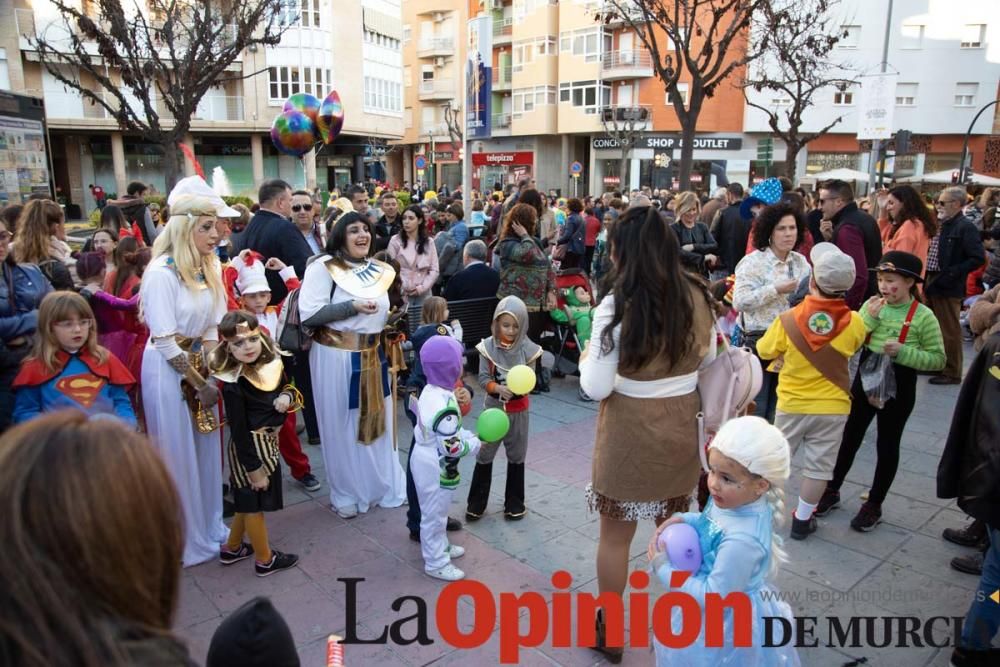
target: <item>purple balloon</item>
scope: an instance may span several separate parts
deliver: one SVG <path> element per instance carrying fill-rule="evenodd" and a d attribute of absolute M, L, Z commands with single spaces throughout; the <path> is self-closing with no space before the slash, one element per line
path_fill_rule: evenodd
<path fill-rule="evenodd" d="M 341 132 L 344 122 L 344 108 L 338 92 L 334 90 L 322 101 L 316 120 L 317 129 L 321 140 L 326 144 L 332 143 Z"/>
<path fill-rule="evenodd" d="M 658 546 L 667 553 L 671 564 L 674 569 L 695 572 L 701 567 L 702 555 L 698 533 L 694 527 L 689 524 L 681 522 L 669 526 L 658 536 Z"/>

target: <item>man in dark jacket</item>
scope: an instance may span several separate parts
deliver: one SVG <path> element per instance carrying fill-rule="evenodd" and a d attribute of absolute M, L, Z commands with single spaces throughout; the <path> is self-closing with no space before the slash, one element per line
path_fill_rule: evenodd
<path fill-rule="evenodd" d="M 464 268 L 455 274 L 448 282 L 443 295 L 449 301 L 491 297 L 495 297 L 499 288 L 500 279 L 498 272 L 485 264 L 487 253 L 486 243 L 474 238 L 465 245 L 463 253 L 463 260 Z"/>
<path fill-rule="evenodd" d="M 306 262 L 313 253 L 302 235 L 290 220 L 292 200 L 292 189 L 288 183 L 279 179 L 264 181 L 258 191 L 260 210 L 254 215 L 240 239 L 240 246 L 235 252 L 248 249 L 258 252 L 267 259 L 276 257 L 289 266 L 294 267 L 296 275 L 300 278 L 304 275 Z M 271 304 L 276 305 L 284 300 L 288 292 L 277 271 L 267 271 L 267 278 L 271 291 Z"/>
<path fill-rule="evenodd" d="M 999 651 L 991 648 L 991 642 L 1000 624 L 1000 606 L 990 598 L 1000 586 L 1000 437 L 1000 412 L 995 408 L 1000 402 L 1000 334 L 994 334 L 987 341 L 971 365 L 956 402 L 951 427 L 937 473 L 937 494 L 939 498 L 957 498 L 958 506 L 969 515 L 985 523 L 991 544 L 984 558 L 980 583 L 962 627 L 962 636 L 957 642 L 952 657 L 952 665 L 996 665 Z M 947 189 L 941 196 L 948 198 Z"/>
<path fill-rule="evenodd" d="M 727 196 L 728 206 L 720 210 L 715 217 L 710 230 L 718 245 L 720 265 L 713 273 L 713 278 L 720 279 L 734 273 L 736 265 L 744 257 L 753 220 L 745 220 L 740 213 L 740 207 L 744 194 L 744 190 L 741 184 L 735 182 L 727 185 Z"/>
<path fill-rule="evenodd" d="M 383 194 L 380 206 L 382 213 L 375 226 L 376 237 L 375 242 L 376 251 L 385 250 L 392 236 L 400 232 L 402 217 L 399 210 L 399 202 L 395 193 L 390 190 Z"/>
<path fill-rule="evenodd" d="M 936 206 L 940 229 L 938 236 L 932 239 L 928 254 L 925 294 L 929 306 L 933 311 L 940 325 L 947 357 L 946 366 L 940 375 L 930 379 L 931 384 L 960 384 L 963 363 L 962 332 L 959 318 L 965 294 L 966 279 L 969 273 L 983 265 L 987 258 L 979 231 L 961 212 L 965 202 L 965 190 L 959 187 L 944 189 L 938 196 Z"/>
<path fill-rule="evenodd" d="M 876 222 L 871 216 L 858 208 L 854 201 L 853 189 L 846 181 L 832 180 L 820 185 L 820 201 L 823 218 L 821 229 L 824 239 L 833 243 L 842 251 L 854 260 L 856 271 L 855 283 L 847 293 L 846 302 L 854 310 L 859 309 L 864 302 L 877 291 L 877 274 L 868 268 L 876 266 L 882 254 L 881 236 Z"/>

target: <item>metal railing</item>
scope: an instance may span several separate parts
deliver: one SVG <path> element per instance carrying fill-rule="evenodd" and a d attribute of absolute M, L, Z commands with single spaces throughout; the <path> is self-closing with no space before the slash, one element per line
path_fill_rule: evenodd
<path fill-rule="evenodd" d="M 511 113 L 492 114 L 492 127 L 501 129 L 506 128 L 510 128 L 511 124 Z"/>
<path fill-rule="evenodd" d="M 439 53 L 450 53 L 454 51 L 454 40 L 451 38 L 424 38 L 419 42 L 417 50 L 418 56 L 426 55 L 431 55 Z"/>
<path fill-rule="evenodd" d="M 630 68 L 637 68 L 648 69 L 652 68 L 652 60 L 650 54 L 646 51 L 642 49 L 636 49 L 634 50 L 618 50 L 605 52 L 602 57 L 602 71 Z"/>
<path fill-rule="evenodd" d="M 493 69 L 493 82 L 494 86 L 509 86 L 512 82 L 512 66 L 501 67 L 499 66 Z"/>
<path fill-rule="evenodd" d="M 421 80 L 420 85 L 419 94 L 424 96 L 437 94 L 442 95 L 454 95 L 455 91 L 455 81 L 452 79 L 436 79 Z"/>
<path fill-rule="evenodd" d="M 513 18 L 504 18 L 502 19 L 494 19 L 493 24 L 493 33 L 494 37 L 510 37 L 512 33 Z"/>

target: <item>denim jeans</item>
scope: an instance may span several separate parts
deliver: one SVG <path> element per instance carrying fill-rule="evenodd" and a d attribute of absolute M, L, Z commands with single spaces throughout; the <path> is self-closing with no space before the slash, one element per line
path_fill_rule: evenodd
<path fill-rule="evenodd" d="M 1000 627 L 1000 605 L 988 597 L 1000 588 L 1000 530 L 989 526 L 988 531 L 990 546 L 985 555 L 980 582 L 974 598 L 964 621 L 960 646 L 973 650 L 987 650 L 991 648 L 991 642 Z"/>

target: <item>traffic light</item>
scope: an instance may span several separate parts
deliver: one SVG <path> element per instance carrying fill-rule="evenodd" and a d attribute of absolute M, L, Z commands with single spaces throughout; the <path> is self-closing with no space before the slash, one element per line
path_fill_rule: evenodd
<path fill-rule="evenodd" d="M 895 135 L 895 155 L 904 155 L 909 153 L 910 149 L 910 144 L 912 133 L 906 130 L 899 130 Z"/>
<path fill-rule="evenodd" d="M 953 184 L 957 184 L 958 182 L 959 176 L 959 172 L 957 171 L 953 171 L 951 175 L 951 183 Z"/>

